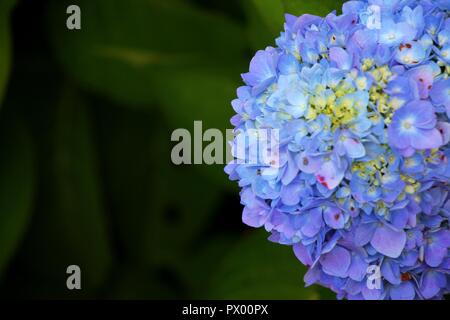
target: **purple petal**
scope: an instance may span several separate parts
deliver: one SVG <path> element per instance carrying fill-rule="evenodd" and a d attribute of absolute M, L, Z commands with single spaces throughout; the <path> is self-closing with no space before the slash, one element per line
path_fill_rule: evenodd
<path fill-rule="evenodd" d="M 322 20 L 322 18 L 314 15 L 308 14 L 304 14 L 300 16 L 295 20 L 295 24 L 292 26 L 293 32 L 298 32 L 296 31 L 302 30 L 307 27 L 314 24 L 319 25 Z"/>
<path fill-rule="evenodd" d="M 391 287 L 390 291 L 390 295 L 392 300 L 413 300 L 415 296 L 415 289 L 413 284 L 409 281 L 400 284 L 396 286 Z"/>
<path fill-rule="evenodd" d="M 355 231 L 355 236 L 354 241 L 355 245 L 359 246 L 363 246 L 370 242 L 373 237 L 374 234 L 377 226 L 376 223 L 366 223 L 364 224 L 360 224 Z"/>
<path fill-rule="evenodd" d="M 357 255 L 353 255 L 350 267 L 348 271 L 349 277 L 354 280 L 357 281 L 362 281 L 364 278 L 367 272 L 368 263 L 364 261 L 364 260 L 361 256 L 356 254 Z"/>
<path fill-rule="evenodd" d="M 381 273 L 383 277 L 393 285 L 397 285 L 401 283 L 400 274 L 400 269 L 397 263 L 394 262 L 389 259 L 385 259 L 381 267 Z"/>
<path fill-rule="evenodd" d="M 330 58 L 331 61 L 335 62 L 338 68 L 344 70 L 349 70 L 352 66 L 352 60 L 351 56 L 347 53 L 347 51 L 339 47 L 332 47 L 329 52 Z"/>
<path fill-rule="evenodd" d="M 404 209 L 400 209 L 402 210 L 398 210 L 392 211 L 391 216 L 391 222 L 393 226 L 399 229 L 404 229 L 409 219 L 409 214 L 408 210 Z"/>
<path fill-rule="evenodd" d="M 323 270 L 326 274 L 343 278 L 347 276 L 348 271 L 351 262 L 351 258 L 350 254 L 347 250 L 340 246 L 336 246 L 332 251 L 322 256 L 320 260 Z"/>
<path fill-rule="evenodd" d="M 423 274 L 420 289 L 420 291 L 424 298 L 427 299 L 433 298 L 435 295 L 439 293 L 440 289 L 446 287 L 447 283 L 446 276 L 442 273 L 430 270 Z"/>
<path fill-rule="evenodd" d="M 443 247 L 438 243 L 433 242 L 429 244 L 428 244 L 425 249 L 425 261 L 429 266 L 433 267 L 437 267 L 442 263 L 444 259 L 447 255 L 448 251 L 447 247 Z"/>
<path fill-rule="evenodd" d="M 436 125 L 436 116 L 433 105 L 429 101 L 425 101 L 421 100 L 422 101 L 414 101 L 408 104 L 404 107 L 406 112 L 415 115 L 415 119 L 414 126 L 421 129 L 433 129 Z"/>
<path fill-rule="evenodd" d="M 434 75 L 433 74 L 433 67 L 430 65 L 424 65 L 413 69 L 408 72 L 412 79 L 414 79 L 418 86 L 419 90 L 420 98 L 423 99 L 427 99 L 429 94 L 429 92 L 432 87 Z"/>
<path fill-rule="evenodd" d="M 366 286 L 365 285 L 362 289 L 362 294 L 365 300 L 380 300 L 382 296 L 382 289 L 370 289 Z"/>
<path fill-rule="evenodd" d="M 287 167 L 282 178 L 282 182 L 285 186 L 289 184 L 294 180 L 297 175 L 299 171 L 299 170 L 291 152 L 288 152 L 287 157 L 288 155 Z"/>
<path fill-rule="evenodd" d="M 298 243 L 293 246 L 293 247 L 295 255 L 299 261 L 303 263 L 306 266 L 311 266 L 313 263 L 312 257 L 307 249 L 303 244 L 299 243 Z"/>
<path fill-rule="evenodd" d="M 300 192 L 302 188 L 302 185 L 298 183 L 292 183 L 292 184 L 285 186 L 282 187 L 281 195 L 281 199 L 284 204 L 290 206 L 297 205 L 300 201 Z"/>
<path fill-rule="evenodd" d="M 388 128 L 389 144 L 400 149 L 405 149 L 411 146 L 411 137 L 410 135 L 406 133 L 401 131 L 400 124 L 400 123 L 393 120 L 393 122 Z"/>
<path fill-rule="evenodd" d="M 326 161 L 317 173 L 316 176 L 317 181 L 328 189 L 332 190 L 337 187 L 342 180 L 344 176 L 344 170 L 340 170 L 333 161 Z"/>
<path fill-rule="evenodd" d="M 317 282 L 320 278 L 321 272 L 319 268 L 318 267 L 314 267 L 314 268 L 309 269 L 304 276 L 305 286 L 309 286 Z"/>
<path fill-rule="evenodd" d="M 337 243 L 342 237 L 341 233 L 335 232 L 331 238 L 326 242 L 326 244 L 322 247 L 321 254 L 324 254 L 329 252 L 332 250 L 333 250 Z"/>
<path fill-rule="evenodd" d="M 441 121 L 437 123 L 437 128 L 441 134 L 443 139 L 443 143 L 444 145 L 450 142 L 450 123 Z"/>
<path fill-rule="evenodd" d="M 276 78 L 277 73 L 276 68 L 278 60 L 278 54 L 276 50 L 272 48 L 267 49 L 258 51 L 252 59 L 250 63 L 250 72 L 241 75 L 246 84 L 253 87 L 252 91 L 253 95 L 257 95 L 264 91 Z"/>
<path fill-rule="evenodd" d="M 357 140 L 353 138 L 348 138 L 343 141 L 343 143 L 344 147 L 348 156 L 351 158 L 357 158 L 364 157 L 366 153 L 363 144 Z"/>
<path fill-rule="evenodd" d="M 371 245 L 380 253 L 392 258 L 396 258 L 399 257 L 405 245 L 406 241 L 406 233 L 402 230 L 398 231 L 394 230 L 385 224 L 377 226 L 374 235 L 371 241 Z"/>
<path fill-rule="evenodd" d="M 286 75 L 291 74 L 297 72 L 299 68 L 299 64 L 297 60 L 293 55 L 289 54 L 285 54 L 280 57 L 280 58 L 278 62 L 278 68 L 280 71 L 280 73 Z"/>
<path fill-rule="evenodd" d="M 427 130 L 422 130 L 418 129 L 418 134 L 415 134 L 411 140 L 411 145 L 415 148 L 421 150 L 428 149 L 432 149 L 440 147 L 443 143 L 443 138 L 439 131 L 440 130 L 435 129 Z"/>
<path fill-rule="evenodd" d="M 356 295 L 360 293 L 364 285 L 364 282 L 356 281 L 349 279 L 346 284 L 344 289 L 345 289 L 346 292 L 351 295 Z"/>
<path fill-rule="evenodd" d="M 314 209 L 303 215 L 305 216 L 303 217 L 304 221 L 304 224 L 301 229 L 301 231 L 305 237 L 314 237 L 319 232 L 323 225 L 322 213 L 320 209 Z"/>
<path fill-rule="evenodd" d="M 433 102 L 438 105 L 445 105 L 450 99 L 449 91 L 450 89 L 450 78 L 448 79 L 442 79 L 434 84 L 430 92 L 430 96 Z"/>
<path fill-rule="evenodd" d="M 330 227 L 334 229 L 341 229 L 345 226 L 345 221 L 344 216 L 340 209 L 336 207 L 328 207 L 324 210 L 323 215 L 326 224 Z"/>
<path fill-rule="evenodd" d="M 248 207 L 245 207 L 243 211 L 242 219 L 244 223 L 252 227 L 261 227 L 267 220 L 269 215 L 269 211 L 262 208 L 254 208 L 252 209 Z"/>
<path fill-rule="evenodd" d="M 297 164 L 301 171 L 306 173 L 311 174 L 316 172 L 321 168 L 323 161 L 322 157 L 318 157 L 310 156 L 305 153 L 301 153 L 303 154 L 298 155 L 296 161 L 297 159 Z"/>

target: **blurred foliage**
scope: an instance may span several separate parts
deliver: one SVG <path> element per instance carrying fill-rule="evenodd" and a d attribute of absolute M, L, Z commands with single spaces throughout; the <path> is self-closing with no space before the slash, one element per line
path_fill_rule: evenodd
<path fill-rule="evenodd" d="M 283 4 L 281 1 L 265 0 L 251 0 L 251 12 L 248 13 L 249 17 L 253 16 L 261 18 L 263 22 L 270 31 L 270 36 L 276 36 L 280 31 L 280 26 L 283 26 L 284 22 L 284 17 L 285 9 Z"/>
<path fill-rule="evenodd" d="M 10 67 L 10 55 L 11 57 L 10 48 L 10 19 L 9 21 L 10 12 L 13 7 L 15 3 L 15 0 L 2 0 L 0 3 L 0 103 L 1 103 L 7 81 L 9 75 Z"/>
<path fill-rule="evenodd" d="M 287 246 L 281 246 L 267 241 L 267 233 L 262 230 L 258 230 L 249 235 L 242 237 L 238 242 L 225 256 L 220 266 L 214 275 L 211 286 L 212 290 L 211 293 L 213 298 L 224 299 L 296 299 L 315 300 L 321 298 L 316 288 L 303 289 L 302 279 L 305 272 L 305 267 L 296 260 L 292 253 L 292 249 Z"/>
<path fill-rule="evenodd" d="M 340 6 L 340 1 L 262 0 L 46 0 L 0 0 L 0 130 L 0 273 L 0 296 L 35 298 L 125 298 L 131 299 L 204 298 L 318 299 L 332 297 L 327 290 L 315 287 L 305 288 L 302 279 L 305 270 L 292 253 L 292 249 L 267 242 L 265 232 L 252 230 L 242 224 L 237 185 L 228 180 L 221 165 L 174 166 L 170 161 L 171 133 L 177 128 L 186 128 L 192 132 L 194 120 L 203 120 L 203 130 L 210 128 L 227 129 L 233 112 L 230 103 L 241 83 L 239 74 L 245 72 L 254 51 L 273 44 L 283 25 L 284 13 L 300 14 L 309 13 L 324 15 Z M 67 265 L 78 264 L 82 271 L 82 291 L 68 291 L 65 286 Z M 82 30 L 69 31 L 66 27 L 66 8 L 70 3 L 81 6 Z"/>
<path fill-rule="evenodd" d="M 199 9 L 188 3 L 180 1 L 139 0 L 127 1 L 95 0 L 78 1 L 78 5 L 83 9 L 83 32 L 73 32 L 65 28 L 54 28 L 55 24 L 64 24 L 66 17 L 60 14 L 72 1 L 55 0 L 50 5 L 48 22 L 52 41 L 57 57 L 69 74 L 78 80 L 81 85 L 129 105 L 151 108 L 154 101 L 167 101 L 180 95 L 190 101 L 189 92 L 201 90 L 205 94 L 210 95 L 219 93 L 219 97 L 224 97 L 223 91 L 217 91 L 223 86 L 230 87 L 228 78 L 240 70 L 245 45 L 241 27 L 223 15 Z M 221 122 L 220 116 L 227 113 L 204 113 L 202 105 L 196 100 L 190 102 L 188 110 L 207 117 L 217 121 L 210 124 L 217 125 Z M 169 115 L 184 119 L 184 114 L 177 115 L 183 109 L 177 107 L 179 101 L 171 101 L 165 104 Z M 213 87 L 210 83 L 218 84 Z M 186 84 L 181 87 L 180 82 Z"/>
<path fill-rule="evenodd" d="M 49 151 L 46 155 L 42 170 L 45 175 L 45 180 L 41 182 L 41 192 L 34 222 L 31 228 L 24 250 L 24 260 L 34 267 L 30 270 L 34 278 L 39 278 L 43 286 L 47 283 L 59 284 L 66 275 L 55 273 L 54 270 L 65 270 L 70 264 L 78 264 L 83 271 L 83 285 L 87 292 L 97 289 L 104 283 L 112 260 L 112 253 L 108 235 L 100 182 L 97 155 L 94 145 L 92 127 L 91 110 L 81 96 L 72 88 L 63 86 L 52 113 L 47 115 L 51 120 L 51 125 L 47 129 Z M 62 290 L 48 292 L 57 296 Z M 33 263 L 38 256 L 40 263 Z"/>
<path fill-rule="evenodd" d="M 342 5 L 346 0 L 330 0 L 310 1 L 288 0 L 281 0 L 284 6 L 285 12 L 296 15 L 309 14 L 317 15 L 321 16 L 325 16 L 335 10 L 339 13 L 341 10 Z"/>
<path fill-rule="evenodd" d="M 22 118 L 3 112 L 0 122 L 0 148 L 1 152 L 0 163 L 0 240 L 1 247 L 0 254 L 0 275 L 8 262 L 28 224 L 32 209 L 33 195 L 35 180 L 35 171 L 33 165 L 34 158 L 33 153 L 30 136 Z"/>

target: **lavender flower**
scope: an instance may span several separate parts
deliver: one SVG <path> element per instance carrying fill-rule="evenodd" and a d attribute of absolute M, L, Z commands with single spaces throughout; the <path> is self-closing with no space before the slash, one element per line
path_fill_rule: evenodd
<path fill-rule="evenodd" d="M 324 18 L 308 15 L 297 17 L 287 14 L 284 30 L 276 41 L 277 47 L 258 51 L 250 65 L 250 72 L 243 75 L 245 86 L 238 89 L 238 98 L 232 104 L 237 114 L 231 119 L 237 136 L 245 135 L 252 129 L 276 129 L 281 133 L 277 144 L 280 160 L 272 163 L 247 163 L 241 159 L 228 165 L 225 171 L 242 186 L 243 221 L 253 227 L 264 227 L 270 234 L 270 241 L 292 246 L 296 257 L 309 268 L 304 278 L 307 285 L 320 284 L 336 292 L 338 298 L 355 299 L 440 299 L 450 291 L 450 232 L 449 228 L 450 206 L 450 143 L 450 1 L 412 0 L 367 0 L 345 2 L 342 16 L 331 13 Z M 377 266 L 381 273 L 380 285 L 375 288 L 368 285 L 370 279 L 369 266 Z M 237 137 L 232 146 L 239 149 Z M 372 8 L 379 8 L 378 17 Z"/>

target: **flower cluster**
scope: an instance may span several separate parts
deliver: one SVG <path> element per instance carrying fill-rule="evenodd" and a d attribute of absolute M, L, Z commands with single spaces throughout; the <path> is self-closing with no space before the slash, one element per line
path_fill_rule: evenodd
<path fill-rule="evenodd" d="M 245 85 L 237 90 L 238 98 L 231 103 L 237 113 L 231 120 L 237 136 L 254 129 L 273 129 L 279 131 L 278 147 L 280 159 L 272 164 L 232 161 L 225 169 L 231 180 L 239 180 L 244 222 L 253 227 L 263 227 L 269 232 L 271 241 L 292 246 L 296 256 L 308 269 L 304 279 L 307 285 L 316 283 L 330 288 L 341 299 L 440 299 L 450 291 L 450 233 L 449 228 L 450 206 L 450 77 L 450 0 L 367 0 L 345 2 L 342 15 L 330 14 L 324 18 L 306 14 L 299 17 L 286 15 L 285 29 L 276 40 L 276 46 L 257 52 L 250 64 L 250 71 L 242 75 Z M 379 279 L 368 270 L 380 270 Z"/>

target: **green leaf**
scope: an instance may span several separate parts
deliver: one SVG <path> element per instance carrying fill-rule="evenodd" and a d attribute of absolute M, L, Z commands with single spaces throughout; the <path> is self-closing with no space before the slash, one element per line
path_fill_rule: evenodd
<path fill-rule="evenodd" d="M 336 300 L 336 293 L 334 293 L 331 289 L 319 286 L 317 286 L 317 289 L 320 296 L 320 300 Z"/>
<path fill-rule="evenodd" d="M 284 20 L 284 8 L 282 2 L 279 0 L 251 0 L 254 9 L 253 14 L 256 14 L 260 16 L 273 35 L 279 34 L 283 26 Z"/>
<path fill-rule="evenodd" d="M 0 198 L 0 274 L 2 273 L 22 238 L 28 224 L 31 214 L 33 201 L 35 180 L 34 163 L 34 156 L 31 139 L 27 128 L 23 120 L 20 116 L 14 115 L 8 110 L 4 109 L 0 115 Z"/>
<path fill-rule="evenodd" d="M 294 0 L 282 0 L 286 13 L 292 14 L 298 16 L 305 14 L 309 14 L 321 16 L 323 17 L 330 13 L 334 10 L 340 11 L 342 6 L 345 1 L 341 0 L 324 0 L 316 1 Z"/>
<path fill-rule="evenodd" d="M 255 1 L 245 1 L 242 3 L 246 16 L 246 25 L 247 31 L 249 38 L 249 42 L 253 50 L 260 50 L 268 46 L 273 46 L 275 42 L 275 39 L 280 32 L 282 28 L 283 24 L 278 25 L 278 29 L 273 31 L 274 27 L 269 27 L 269 22 L 264 20 L 264 19 L 257 11 L 255 7 Z"/>
<path fill-rule="evenodd" d="M 213 281 L 211 292 L 211 297 L 219 299 L 320 299 L 316 286 L 304 288 L 303 277 L 305 272 L 305 268 L 295 257 L 291 247 L 272 243 L 267 240 L 267 233 L 261 230 L 257 230 L 239 240 L 234 249 L 229 252 L 219 266 Z"/>
<path fill-rule="evenodd" d="M 62 101 L 58 107 L 54 137 L 54 186 L 55 204 L 57 209 L 55 219 L 60 221 L 59 228 L 66 227 L 65 234 L 68 247 L 72 251 L 67 258 L 85 268 L 84 277 L 85 283 L 90 284 L 94 287 L 101 283 L 111 261 L 111 256 L 107 228 L 102 201 L 102 196 L 96 152 L 93 142 L 90 113 L 82 98 L 69 88 L 63 91 Z"/>
<path fill-rule="evenodd" d="M 10 25 L 10 18 L 9 20 L 10 11 L 15 4 L 15 0 L 2 0 L 0 3 L 0 106 L 2 100 L 7 82 L 9 77 L 10 67 L 11 54 Z"/>
<path fill-rule="evenodd" d="M 28 286 L 32 296 L 47 297 L 88 297 L 94 294 L 106 279 L 112 260 L 107 221 L 105 215 L 96 152 L 93 142 L 90 110 L 81 96 L 69 86 L 63 89 L 59 103 L 48 110 L 42 109 L 41 113 L 47 113 L 47 117 L 51 117 L 50 125 L 41 146 L 43 154 L 41 154 L 41 190 L 35 218 L 27 240 L 22 259 L 28 267 L 33 280 Z M 82 290 L 68 291 L 66 287 L 66 267 L 74 264 L 80 266 L 82 275 Z"/>
<path fill-rule="evenodd" d="M 164 106 L 162 109 L 169 126 L 173 131 L 177 128 L 186 128 L 191 132 L 192 140 L 198 139 L 205 148 L 210 142 L 201 142 L 202 137 L 194 137 L 194 121 L 202 121 L 202 134 L 207 130 L 211 128 L 217 128 L 223 133 L 223 160 L 225 165 L 226 157 L 226 130 L 232 128 L 229 121 L 234 112 L 229 103 L 237 96 L 235 92 L 240 83 L 233 77 L 217 73 L 199 70 L 191 70 L 175 75 L 165 86 L 161 86 L 159 90 L 159 94 L 161 102 Z M 194 166 L 202 176 L 208 177 L 217 185 L 222 187 L 231 188 L 235 187 L 235 183 L 230 182 L 224 172 L 224 165 L 220 164 L 208 165 Z"/>
<path fill-rule="evenodd" d="M 210 128 L 216 128 L 225 131 L 226 128 L 231 128 L 229 121 L 234 112 L 230 104 L 236 95 L 235 91 L 239 84 L 236 80 L 237 76 L 234 77 L 218 73 L 214 73 L 213 70 L 199 70 L 191 69 L 184 72 L 174 74 L 170 82 L 160 88 L 159 93 L 161 100 L 165 107 L 162 111 L 166 114 L 170 125 L 176 128 L 180 127 L 193 129 L 194 121 L 200 119 L 203 123 L 203 130 Z"/>
<path fill-rule="evenodd" d="M 51 40 L 57 56 L 66 71 L 84 87 L 118 101 L 122 105 L 151 109 L 159 104 L 171 128 L 191 128 L 195 120 L 203 121 L 204 129 L 217 128 L 225 133 L 225 129 L 231 127 L 229 120 L 233 114 L 230 103 L 236 96 L 236 88 L 242 83 L 239 75 L 246 64 L 243 53 L 247 44 L 243 35 L 243 29 L 237 24 L 218 14 L 196 8 L 188 3 L 179 1 L 135 0 L 124 2 L 104 0 L 92 1 L 79 1 L 82 17 L 82 29 L 78 31 L 70 31 L 63 27 L 65 15 L 55 14 L 65 9 L 66 1 L 56 1 L 49 7 Z M 218 184 L 231 186 L 223 172 L 223 166 L 206 167 L 199 173 L 210 177 Z"/>
<path fill-rule="evenodd" d="M 220 265 L 224 258 L 224 254 L 234 247 L 236 242 L 236 237 L 230 234 L 215 234 L 208 237 L 203 235 L 199 244 L 194 245 L 196 249 L 187 256 L 182 265 L 178 265 L 177 271 L 182 278 L 188 290 L 188 296 L 193 299 L 208 299 L 211 288 L 211 282 L 217 271 L 216 266 Z"/>
<path fill-rule="evenodd" d="M 262 49 L 268 46 L 274 46 L 275 40 L 283 30 L 284 22 L 284 14 L 289 13 L 299 16 L 303 14 L 309 14 L 325 16 L 335 10 L 340 11 L 342 5 L 344 1 L 340 0 L 305 1 L 303 0 L 251 0 L 244 2 L 244 6 L 247 17 L 247 28 L 252 46 L 256 50 Z"/>
<path fill-rule="evenodd" d="M 240 61 L 245 45 L 241 27 L 218 14 L 202 10 L 180 1 L 140 0 L 119 1 L 103 0 L 81 0 L 76 2 L 81 8 L 81 30 L 68 30 L 65 26 L 66 16 L 61 14 L 72 1 L 53 0 L 49 8 L 49 27 L 52 43 L 57 56 L 67 72 L 86 88 L 129 104 L 150 106 L 158 96 L 159 89 L 172 79 L 171 74 L 190 67 L 196 69 L 210 67 L 215 72 L 229 72 L 231 66 L 236 66 L 236 61 Z"/>
<path fill-rule="evenodd" d="M 119 265 L 113 273 L 113 277 L 109 279 L 106 294 L 106 299 L 130 299 L 134 300 L 165 299 L 174 299 L 176 296 L 173 290 L 167 280 L 161 277 L 158 277 L 158 273 L 147 267 L 135 264 L 129 265 Z"/>
<path fill-rule="evenodd" d="M 231 130 L 230 120 L 234 113 L 230 103 L 236 96 L 236 90 L 241 84 L 238 79 L 238 72 L 234 75 L 230 75 L 223 73 L 218 73 L 211 69 L 194 69 L 187 68 L 181 72 L 173 73 L 162 78 L 170 77 L 170 80 L 166 81 L 162 80 L 163 85 L 158 86 L 158 94 L 160 103 L 163 105 L 162 110 L 169 126 L 173 130 L 180 128 L 186 128 L 192 133 L 192 142 L 196 139 L 202 140 L 202 137 L 199 138 L 194 136 L 194 121 L 202 121 L 202 134 L 207 130 L 211 128 L 219 129 L 223 135 L 223 164 L 225 164 L 226 158 L 226 150 L 225 146 L 227 137 L 227 129 Z M 200 174 L 211 179 L 216 185 L 230 189 L 235 187 L 235 183 L 229 181 L 224 171 L 224 165 L 219 164 L 209 165 L 204 164 L 200 166 L 195 166 L 195 170 Z M 201 142 L 204 148 L 210 142 Z"/>
<path fill-rule="evenodd" d="M 195 239 L 214 214 L 220 188 L 198 173 L 194 166 L 176 166 L 171 164 L 170 155 L 170 133 L 162 115 L 156 111 L 150 114 L 97 101 L 95 104 L 99 126 L 100 147 L 103 155 L 102 162 L 105 172 L 107 197 L 111 203 L 112 216 L 118 232 L 119 239 L 130 260 L 153 266 L 157 265 L 182 264 Z"/>

